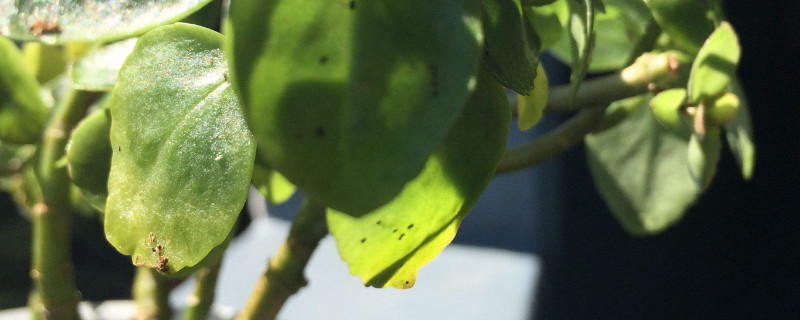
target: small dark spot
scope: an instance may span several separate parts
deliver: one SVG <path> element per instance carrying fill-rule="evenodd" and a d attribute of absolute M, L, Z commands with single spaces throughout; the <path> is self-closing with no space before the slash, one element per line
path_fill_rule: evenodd
<path fill-rule="evenodd" d="M 324 137 L 325 133 L 324 128 L 322 126 L 318 126 L 315 131 L 317 136 L 320 137 Z"/>
<path fill-rule="evenodd" d="M 324 56 L 320 58 L 319 63 L 322 64 L 326 64 L 328 60 L 328 57 L 326 56 Z"/>
<path fill-rule="evenodd" d="M 413 228 L 414 224 L 410 224 L 407 228 L 409 229 Z"/>
<path fill-rule="evenodd" d="M 394 228 L 393 233 L 395 233 L 399 230 L 397 229 L 395 229 Z"/>
<path fill-rule="evenodd" d="M 227 83 L 228 79 L 228 75 L 227 73 L 223 73 L 223 77 L 224 81 L 226 81 Z"/>
<path fill-rule="evenodd" d="M 121 146 L 118 146 L 118 151 L 121 152 Z"/>
<path fill-rule="evenodd" d="M 368 239 L 366 238 L 362 238 L 360 242 L 363 243 Z"/>
<path fill-rule="evenodd" d="M 378 225 L 379 225 L 383 222 L 380 220 L 379 220 L 375 223 Z"/>
<path fill-rule="evenodd" d="M 404 233 L 400 235 L 398 239 L 398 240 L 402 240 L 402 238 L 406 235 Z"/>
<path fill-rule="evenodd" d="M 405 283 L 407 286 L 410 282 L 409 281 L 405 281 Z"/>
<path fill-rule="evenodd" d="M 356 6 L 356 5 L 355 1 L 350 1 L 349 4 L 349 8 L 352 10 L 354 10 Z"/>

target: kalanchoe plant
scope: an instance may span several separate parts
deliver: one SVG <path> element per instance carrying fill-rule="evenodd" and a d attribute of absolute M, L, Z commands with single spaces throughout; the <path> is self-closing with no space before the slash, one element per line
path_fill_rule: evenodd
<path fill-rule="evenodd" d="M 713 181 L 724 138 L 748 180 L 753 175 L 754 151 L 748 106 L 734 74 L 741 48 L 717 1 L 665 0 L 438 0 L 434 1 L 344 0 L 233 0 L 222 9 L 218 0 L 196 14 L 209 0 L 26 1 L 0 0 L 0 185 L 17 196 L 21 210 L 30 215 L 34 232 L 31 309 L 34 318 L 76 319 L 79 296 L 70 265 L 70 222 L 75 203 L 69 194 L 77 187 L 85 200 L 102 213 L 107 241 L 139 267 L 134 287 L 141 317 L 169 317 L 165 298 L 171 281 L 194 272 L 198 273 L 197 301 L 185 315 L 192 320 L 206 317 L 221 259 L 252 182 L 269 201 L 281 202 L 300 189 L 306 198 L 285 243 L 270 261 L 239 319 L 273 319 L 285 301 L 306 283 L 302 272 L 319 240 L 330 231 L 343 259 L 366 286 L 411 288 L 419 268 L 432 260 L 454 237 L 459 225 L 494 175 L 532 166 L 584 140 L 595 185 L 623 227 L 635 236 L 658 233 L 675 223 Z M 518 117 L 520 130 L 531 129 L 544 115 L 577 112 L 560 126 L 525 145 L 505 150 L 511 115 Z M 571 85 L 549 87 L 539 56 L 547 49 L 572 67 Z M 187 21 L 222 27 L 222 33 L 191 23 L 173 23 L 188 16 Z M 586 73 L 607 73 L 586 81 Z"/>

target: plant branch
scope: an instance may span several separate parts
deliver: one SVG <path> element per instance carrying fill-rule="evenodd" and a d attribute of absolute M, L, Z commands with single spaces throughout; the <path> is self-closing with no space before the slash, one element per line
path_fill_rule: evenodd
<path fill-rule="evenodd" d="M 328 233 L 325 218 L 325 207 L 319 205 L 306 198 L 293 224 L 287 238 L 275 256 L 270 259 L 267 270 L 260 278 L 244 309 L 236 319 L 242 320 L 257 319 L 261 320 L 274 319 L 288 298 L 308 283 L 304 276 L 304 270 L 310 258 L 318 243 Z"/>
<path fill-rule="evenodd" d="M 664 87 L 677 77 L 678 61 L 671 53 L 664 53 L 658 54 L 644 53 L 636 59 L 634 63 L 617 73 L 584 81 L 573 99 L 571 95 L 571 89 L 569 85 L 564 85 L 553 88 L 549 93 L 549 98 L 544 113 L 565 113 L 588 107 L 608 104 L 614 101 L 634 96 L 648 92 L 651 86 Z"/>
<path fill-rule="evenodd" d="M 646 53 L 635 60 L 633 64 L 618 73 L 590 80 L 584 81 L 576 96 L 572 99 L 569 86 L 561 86 L 553 89 L 550 93 L 550 99 L 545 109 L 546 113 L 568 112 L 581 109 L 579 113 L 552 131 L 525 145 L 507 150 L 499 162 L 496 173 L 503 173 L 522 169 L 539 163 L 565 151 L 580 141 L 582 137 L 596 129 L 598 122 L 602 119 L 605 108 L 614 101 L 646 93 L 652 86 L 665 87 L 677 78 L 678 61 L 671 53 L 654 54 Z"/>
<path fill-rule="evenodd" d="M 99 94 L 72 89 L 56 107 L 44 133 L 39 152 L 38 164 L 36 171 L 43 195 L 42 201 L 34 205 L 32 211 L 33 232 L 31 276 L 38 299 L 32 309 L 34 318 L 78 319 L 77 304 L 81 298 L 75 284 L 73 266 L 70 254 L 72 217 L 70 197 L 70 180 L 66 167 L 56 164 L 64 155 L 70 132 L 85 114 L 90 105 Z"/>
<path fill-rule="evenodd" d="M 504 173 L 523 169 L 530 166 L 540 163 L 554 156 L 564 152 L 580 141 L 583 136 L 593 131 L 602 117 L 605 109 L 604 107 L 595 107 L 582 110 L 577 114 L 555 129 L 527 144 L 513 149 L 507 150 L 501 159 L 495 173 Z"/>
<path fill-rule="evenodd" d="M 136 306 L 136 313 L 134 319 L 139 320 L 151 320 L 155 319 L 162 320 L 167 320 L 171 319 L 172 311 L 169 305 L 169 295 L 171 291 L 182 279 L 170 279 L 160 275 L 154 269 L 143 267 L 136 267 L 136 271 L 132 291 L 133 298 Z"/>
<path fill-rule="evenodd" d="M 188 299 L 187 307 L 183 317 L 184 320 L 204 320 L 208 318 L 208 314 L 214 300 L 216 285 L 221 265 L 221 263 L 216 264 L 203 268 L 195 274 L 195 291 Z"/>

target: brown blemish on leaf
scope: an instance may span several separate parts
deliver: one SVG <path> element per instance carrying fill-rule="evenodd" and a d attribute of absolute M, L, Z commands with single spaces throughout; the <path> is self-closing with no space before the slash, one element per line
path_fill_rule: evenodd
<path fill-rule="evenodd" d="M 364 242 L 368 239 L 366 238 L 362 238 L 360 242 L 362 243 L 366 243 Z"/>
<path fill-rule="evenodd" d="M 383 222 L 380 220 L 379 220 L 375 223 L 378 225 L 379 225 Z"/>
<path fill-rule="evenodd" d="M 42 35 L 57 34 L 61 32 L 61 28 L 58 23 L 54 21 L 50 21 L 34 20 L 32 24 L 29 29 L 32 34 L 36 36 Z"/>
<path fill-rule="evenodd" d="M 121 146 L 118 146 L 118 151 L 121 152 Z"/>
<path fill-rule="evenodd" d="M 398 239 L 398 240 L 402 240 L 402 238 L 406 235 L 404 233 L 400 235 Z"/>
<path fill-rule="evenodd" d="M 151 248 L 152 252 L 153 252 L 160 256 L 163 248 L 163 246 L 159 244 Z"/>
<path fill-rule="evenodd" d="M 407 228 L 409 229 L 413 228 L 414 224 L 410 224 Z"/>
<path fill-rule="evenodd" d="M 393 233 L 395 233 L 399 230 L 397 229 L 395 229 L 394 228 Z"/>
<path fill-rule="evenodd" d="M 158 272 L 163 273 L 169 273 L 169 270 L 167 264 L 169 260 L 169 259 L 164 256 L 159 256 L 159 258 L 157 262 L 156 263 L 155 268 Z"/>
<path fill-rule="evenodd" d="M 147 245 L 150 245 L 156 241 L 156 237 L 151 231 L 148 235 L 147 241 Z"/>

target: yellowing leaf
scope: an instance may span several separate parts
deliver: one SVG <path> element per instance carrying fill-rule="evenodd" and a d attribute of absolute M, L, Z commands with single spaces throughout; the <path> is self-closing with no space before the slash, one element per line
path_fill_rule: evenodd
<path fill-rule="evenodd" d="M 538 123 L 542 117 L 544 109 L 547 103 L 548 93 L 548 82 L 546 74 L 541 64 L 539 64 L 537 68 L 537 75 L 534 81 L 534 88 L 528 96 L 518 95 L 518 125 L 521 131 L 528 130 Z"/>
<path fill-rule="evenodd" d="M 432 154 L 421 174 L 406 185 L 402 192 L 388 204 L 360 217 L 355 217 L 330 209 L 327 214 L 329 229 L 335 238 L 340 255 L 348 263 L 351 273 L 358 275 L 367 286 L 408 288 L 414 285 L 418 269 L 433 259 L 453 238 L 460 223 L 488 184 L 504 151 L 510 115 L 504 91 L 487 72 L 482 72 L 476 91 L 470 99 L 438 150 Z"/>

